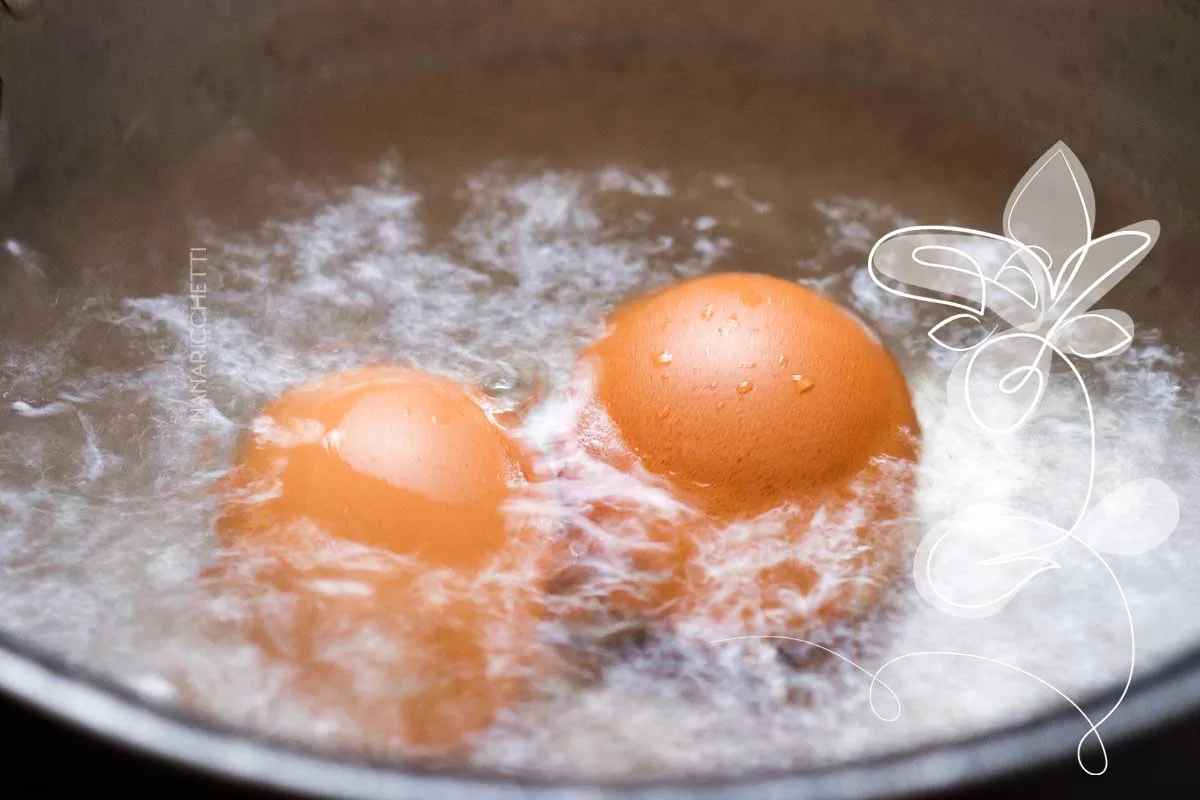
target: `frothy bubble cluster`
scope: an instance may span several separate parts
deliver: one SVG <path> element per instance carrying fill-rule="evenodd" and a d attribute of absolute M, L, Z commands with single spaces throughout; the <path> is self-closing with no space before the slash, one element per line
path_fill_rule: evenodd
<path fill-rule="evenodd" d="M 383 663 L 412 657 L 398 628 L 331 632 L 327 647 L 361 678 L 355 698 L 313 698 L 285 692 L 288 665 L 270 661 L 229 622 L 266 607 L 285 620 L 294 607 L 286 592 L 253 581 L 253 561 L 236 589 L 200 578 L 216 556 L 213 482 L 226 472 L 238 432 L 264 400 L 297 382 L 371 361 L 399 362 L 486 387 L 502 405 L 520 406 L 539 385 L 545 396 L 520 433 L 545 449 L 552 470 L 580 456 L 557 447 L 578 411 L 565 395 L 575 355 L 599 330 L 603 313 L 633 294 L 721 267 L 738 245 L 739 224 L 784 225 L 729 175 L 715 175 L 702 197 L 689 196 L 682 220 L 669 215 L 675 191 L 670 174 L 622 169 L 523 172 L 497 167 L 474 174 L 460 193 L 464 209 L 443 236 L 431 240 L 423 215 L 424 196 L 395 161 L 384 162 L 373 179 L 344 189 L 292 186 L 287 213 L 252 226 L 197 220 L 214 272 L 208 291 L 207 393 L 198 402 L 188 394 L 189 308 L 183 280 L 155 294 L 131 296 L 104 281 L 147 255 L 128 238 L 91 277 L 64 289 L 52 323 L 35 342 L 13 330 L 0 369 L 0 617 L 6 629 L 123 681 L 146 696 L 303 740 L 403 752 L 361 738 L 355 712 L 398 691 L 380 681 Z M 887 679 L 905 706 L 897 721 L 883 724 L 870 712 L 864 676 L 817 649 L 762 641 L 721 642 L 722 620 L 699 614 L 669 636 L 628 629 L 570 630 L 551 620 L 543 633 L 547 647 L 574 646 L 575 666 L 535 680 L 535 696 L 506 712 L 474 749 L 477 765 L 595 777 L 733 772 L 763 767 L 819 764 L 962 734 L 1026 715 L 1057 700 L 1038 686 L 982 664 L 932 660 L 898 663 Z M 925 336 L 929 320 L 876 290 L 861 266 L 873 238 L 908 222 L 900 211 L 862 198 L 827 197 L 811 210 L 826 226 L 812 255 L 784 272 L 843 301 L 877 331 L 905 368 L 925 434 L 915 534 L 955 511 L 964 497 L 1034 507 L 1049 518 L 1075 508 L 1087 457 L 1086 417 L 1068 382 L 1050 388 L 1040 417 L 1015 436 L 987 440 L 947 411 L 945 357 Z M 1039 581 L 995 619 L 963 621 L 924 605 L 905 577 L 888 603 L 869 617 L 819 637 L 869 667 L 911 650 L 967 650 L 1020 664 L 1075 692 L 1098 688 L 1119 677 L 1128 655 L 1103 576 L 1085 561 L 1067 561 L 1052 581 Z M 1155 473 L 1186 498 L 1200 489 L 1196 407 L 1180 356 L 1150 333 L 1119 357 L 1095 368 L 1101 488 Z M 746 577 L 799 554 L 836 582 L 855 514 L 853 508 L 816 520 L 804 554 L 782 549 L 774 536 L 784 511 L 723 530 L 699 558 L 715 606 L 731 609 L 757 633 L 773 633 L 778 620 L 759 615 Z M 1151 664 L 1199 637 L 1196 538 L 1181 534 L 1141 560 L 1117 565 L 1139 628 L 1139 664 Z M 617 497 L 654 515 L 694 514 L 654 480 L 589 464 L 568 492 L 575 502 Z M 319 552 L 363 570 L 388 569 L 375 554 L 330 547 Z M 562 513 L 560 484 L 548 496 L 523 496 L 520 514 Z M 486 578 L 529 586 L 531 577 L 510 565 Z M 638 532 L 600 530 L 593 534 L 616 550 Z M 0 268 L 14 272 L 30 246 L 0 254 Z M 18 291 L 54 294 L 36 274 L 24 276 Z M 596 591 L 631 577 L 618 570 L 594 577 Z M 323 586 L 329 592 L 358 592 L 352 581 Z"/>

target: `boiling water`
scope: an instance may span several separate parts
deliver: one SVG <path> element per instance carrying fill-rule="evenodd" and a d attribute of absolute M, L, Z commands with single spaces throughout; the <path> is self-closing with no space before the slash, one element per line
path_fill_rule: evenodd
<path fill-rule="evenodd" d="M 852 308 L 875 328 L 906 370 L 925 435 L 915 539 L 971 500 L 999 502 L 1068 525 L 1087 487 L 1089 418 L 1077 385 L 1055 378 L 1037 419 L 1017 436 L 989 439 L 949 412 L 945 385 L 953 359 L 925 336 L 936 316 L 873 285 L 863 266 L 874 239 L 906 223 L 965 224 L 996 231 L 1007 194 L 1028 165 L 977 132 L 879 98 L 702 66 L 654 65 L 618 71 L 583 63 L 437 76 L 416 84 L 332 97 L 290 114 L 236 117 L 188 159 L 150 175 L 129 164 L 62 197 L 53 209 L 14 208 L 0 250 L 0 622 L 5 629 L 128 685 L 151 699 L 312 743 L 398 750 L 358 738 L 352 711 L 285 692 L 286 670 L 235 634 L 236 601 L 198 578 L 215 555 L 213 483 L 229 468 L 236 437 L 265 400 L 300 381 L 367 362 L 395 361 L 487 387 L 501 403 L 521 403 L 541 384 L 549 391 L 524 432 L 534 440 L 552 441 L 572 361 L 616 303 L 640 292 L 717 269 L 771 272 L 818 288 Z M 1130 665 L 1129 629 L 1114 578 L 1082 549 L 1066 549 L 1058 571 L 1039 576 L 1001 614 L 984 619 L 953 618 L 923 602 L 907 575 L 878 614 L 822 640 L 870 671 L 905 653 L 882 677 L 904 706 L 897 720 L 882 722 L 868 705 L 870 677 L 844 662 L 764 641 L 712 644 L 715 630 L 623 648 L 579 681 L 550 681 L 478 739 L 472 760 L 482 766 L 593 777 L 717 772 L 821 764 L 962 735 L 1066 703 L 1034 675 L 1073 698 L 1123 682 Z M 1144 319 L 1130 350 L 1085 368 L 1096 405 L 1097 495 L 1131 478 L 1159 477 L 1186 499 L 1199 487 L 1196 397 L 1182 356 Z M 1197 641 L 1194 514 L 1185 503 L 1178 531 L 1156 551 L 1112 562 L 1136 627 L 1139 672 Z M 365 645 L 340 657 L 367 667 L 378 654 Z"/>

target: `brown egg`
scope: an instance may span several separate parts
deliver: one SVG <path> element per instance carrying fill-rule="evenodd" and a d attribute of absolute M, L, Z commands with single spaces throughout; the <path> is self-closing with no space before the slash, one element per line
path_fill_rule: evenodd
<path fill-rule="evenodd" d="M 884 346 L 856 317 L 822 296 L 795 283 L 763 275 L 731 273 L 690 280 L 624 304 L 610 316 L 608 331 L 583 354 L 580 374 L 591 377 L 575 432 L 576 445 L 591 457 L 625 472 L 642 472 L 666 485 L 670 493 L 696 512 L 668 517 L 623 502 L 591 502 L 586 514 L 611 533 L 634 530 L 644 539 L 629 548 L 629 564 L 642 576 L 611 591 L 608 601 L 623 612 L 654 616 L 702 612 L 727 620 L 768 618 L 792 628 L 833 621 L 866 610 L 897 568 L 903 536 L 891 523 L 907 512 L 914 471 L 895 468 L 916 461 L 919 429 L 903 374 Z M 749 575 L 701 569 L 707 564 L 720 568 L 721 547 L 734 539 L 729 526 L 767 515 L 776 524 L 755 547 L 786 545 L 796 557 L 772 557 Z M 821 508 L 826 530 L 830 515 L 851 518 L 858 508 L 862 519 L 845 541 L 814 542 L 810 537 L 826 535 L 812 521 Z M 749 579 L 743 595 L 721 582 Z M 820 559 L 805 556 L 822 548 L 832 551 Z M 788 603 L 795 613 L 770 616 Z"/>
<path fill-rule="evenodd" d="M 457 753 L 519 692 L 521 680 L 492 668 L 496 662 L 518 669 L 532 661 L 539 600 L 523 576 L 540 570 L 542 542 L 535 528 L 505 510 L 505 503 L 535 476 L 528 456 L 471 395 L 447 379 L 395 367 L 374 367 L 337 375 L 287 392 L 266 406 L 244 443 L 226 489 L 226 502 L 217 527 L 230 551 L 224 571 L 229 574 L 255 559 L 254 580 L 269 590 L 249 621 L 250 636 L 271 656 L 294 666 L 295 688 L 319 704 L 350 711 L 359 737 L 378 747 L 441 755 Z"/>

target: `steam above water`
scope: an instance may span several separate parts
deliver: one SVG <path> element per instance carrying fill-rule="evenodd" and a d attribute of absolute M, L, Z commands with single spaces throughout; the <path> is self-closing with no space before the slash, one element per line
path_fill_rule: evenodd
<path fill-rule="evenodd" d="M 812 186 L 799 190 L 726 171 L 649 170 L 625 164 L 564 168 L 496 163 L 431 181 L 412 178 L 404 160 L 389 154 L 368 170 L 334 183 L 275 174 L 276 198 L 262 215 L 233 220 L 197 202 L 183 227 L 191 241 L 166 243 L 151 212 L 129 212 L 122 237 L 82 225 L 63 259 L 90 262 L 77 280 L 65 280 L 35 243 L 13 238 L 0 258 L 5 287 L 0 388 L 0 625 L 165 702 L 185 702 L 224 719 L 320 743 L 360 745 L 351 710 L 288 696 L 281 688 L 284 670 L 229 632 L 241 601 L 197 578 L 215 555 L 213 482 L 228 468 L 238 433 L 265 399 L 300 381 L 363 363 L 393 361 L 485 386 L 501 404 L 519 405 L 540 385 L 547 394 L 522 433 L 543 446 L 562 434 L 565 388 L 576 353 L 600 330 L 604 313 L 625 297 L 714 269 L 765 269 L 825 291 L 857 312 L 897 355 L 908 377 L 925 436 L 915 539 L 970 500 L 1003 503 L 1067 525 L 1084 494 L 1088 456 L 1087 419 L 1078 389 L 1065 379 L 1052 382 L 1039 417 L 1017 436 L 987 440 L 948 412 L 945 384 L 952 361 L 926 337 L 929 312 L 878 291 L 865 273 L 865 254 L 876 237 L 931 213 L 955 216 L 932 200 L 915 208 Z M 548 680 L 479 740 L 478 765 L 586 776 L 693 774 L 832 762 L 982 730 L 1064 702 L 1036 681 L 988 662 L 931 654 L 899 660 L 884 677 L 904 707 L 896 722 L 880 722 L 868 707 L 869 678 L 844 662 L 796 643 L 727 642 L 697 622 L 680 639 L 656 638 L 601 659 L 587 680 Z M 951 618 L 923 603 L 906 574 L 886 607 L 849 629 L 823 632 L 826 642 L 870 671 L 901 653 L 956 651 L 1004 661 L 1040 676 L 1074 697 L 1123 681 L 1129 658 L 1128 634 L 1113 580 L 1084 551 L 1065 551 L 1060 570 L 1041 576 L 1000 615 L 979 621 Z M 1182 379 L 1183 360 L 1143 319 L 1135 346 L 1085 373 L 1096 399 L 1100 492 L 1136 477 L 1159 477 L 1186 499 L 1200 489 L 1195 393 Z M 1196 516 L 1185 502 L 1179 531 L 1155 552 L 1113 563 L 1136 622 L 1139 671 L 1199 639 Z M 186 253 L 195 244 L 206 251 L 204 393 L 196 394 Z M 734 573 L 763 535 L 762 528 L 730 530 L 722 565 Z M 369 673 L 387 649 L 366 636 L 340 656 Z M 186 189 L 199 184 L 211 164 L 202 160 L 171 178 Z M 256 141 L 243 132 L 221 146 L 255 156 Z M 393 690 L 364 679 L 360 705 Z M 639 483 L 631 488 L 653 503 L 654 488 Z M 36 321 L 17 306 L 48 309 Z"/>

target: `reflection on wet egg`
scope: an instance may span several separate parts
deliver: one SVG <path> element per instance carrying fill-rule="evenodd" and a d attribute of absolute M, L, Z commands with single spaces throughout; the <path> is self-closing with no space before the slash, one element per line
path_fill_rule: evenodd
<path fill-rule="evenodd" d="M 219 529 L 230 550 L 228 572 L 256 561 L 255 579 L 287 593 L 296 606 L 276 619 L 266 607 L 251 613 L 252 634 L 268 652 L 296 665 L 301 692 L 353 698 L 363 681 L 380 683 L 365 693 L 372 700 L 357 718 L 375 737 L 416 751 L 457 752 L 470 734 L 486 727 L 519 690 L 520 681 L 496 664 L 518 671 L 531 660 L 539 600 L 525 589 L 524 570 L 538 569 L 540 539 L 534 527 L 508 510 L 506 503 L 535 477 L 529 456 L 471 395 L 450 380 L 396 367 L 370 367 L 293 389 L 267 405 L 245 440 L 230 479 Z M 340 661 L 339 646 L 377 639 L 371 664 Z"/>
<path fill-rule="evenodd" d="M 764 275 L 729 273 L 689 280 L 623 304 L 611 315 L 607 332 L 584 353 L 579 369 L 586 378 L 574 437 L 580 452 L 606 466 L 660 482 L 684 510 L 662 514 L 635 503 L 589 499 L 587 515 L 602 527 L 631 539 L 622 554 L 638 577 L 608 592 L 608 602 L 624 611 L 653 616 L 706 613 L 732 624 L 780 611 L 789 629 L 839 619 L 867 609 L 898 566 L 903 535 L 892 522 L 908 513 L 920 432 L 904 377 L 889 352 L 857 318 L 815 292 L 794 283 Z M 743 578 L 712 562 L 731 526 L 756 520 L 763 521 L 758 536 L 780 545 L 752 574 L 753 592 L 733 585 Z M 836 520 L 851 534 L 838 541 L 810 541 Z"/>

